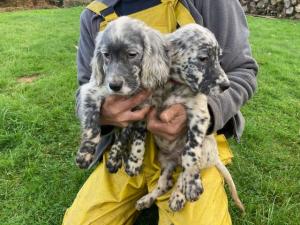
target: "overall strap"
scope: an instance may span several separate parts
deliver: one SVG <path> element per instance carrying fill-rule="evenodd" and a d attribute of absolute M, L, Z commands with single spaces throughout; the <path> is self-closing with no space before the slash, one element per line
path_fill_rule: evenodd
<path fill-rule="evenodd" d="M 173 12 L 178 25 L 181 27 L 188 24 L 192 23 L 196 23 L 196 22 L 191 14 L 187 8 L 178 0 L 161 0 L 162 3 L 168 4 L 171 9 Z"/>
<path fill-rule="evenodd" d="M 113 7 L 118 1 L 119 0 L 110 0 L 112 1 L 104 0 L 96 0 L 92 2 L 86 7 L 86 8 L 90 10 L 96 14 L 99 15 L 107 16 L 106 15 L 110 14 L 110 12 Z"/>
<path fill-rule="evenodd" d="M 196 23 L 193 17 L 187 8 L 178 0 L 161 0 L 161 5 L 164 6 L 166 10 L 160 12 L 165 13 L 168 21 L 168 27 L 173 27 L 173 29 L 168 31 L 171 32 L 175 30 L 177 26 L 183 26 L 192 23 Z M 103 30 L 109 22 L 119 17 L 114 10 L 114 6 L 119 0 L 95 0 L 86 7 L 86 8 L 90 10 L 101 17 L 103 21 L 100 24 L 100 29 L 98 30 Z M 138 19 L 140 18 L 136 17 L 137 13 L 131 15 Z M 141 14 L 148 9 L 138 12 Z M 155 11 L 156 13 L 160 11 Z"/>
<path fill-rule="evenodd" d="M 103 21 L 100 24 L 100 29 L 98 30 L 101 30 L 111 21 L 117 18 L 118 16 L 115 12 L 113 6 L 119 1 L 117 0 L 96 0 L 92 2 L 86 7 L 86 8 L 90 10 L 101 17 Z"/>
<path fill-rule="evenodd" d="M 193 17 L 187 8 L 180 2 L 176 5 L 175 10 L 175 12 L 177 20 L 177 24 L 178 23 L 180 27 L 191 23 L 196 23 L 195 19 Z"/>

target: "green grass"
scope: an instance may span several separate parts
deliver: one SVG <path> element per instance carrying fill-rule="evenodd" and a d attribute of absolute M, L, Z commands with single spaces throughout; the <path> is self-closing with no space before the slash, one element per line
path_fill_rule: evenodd
<path fill-rule="evenodd" d="M 75 63 L 76 51 L 74 46 L 77 42 L 79 31 L 79 15 L 83 8 L 40 10 L 0 14 L 0 164 L 0 220 L 1 225 L 55 225 L 60 224 L 65 210 L 72 202 L 89 173 L 80 171 L 74 164 L 74 155 L 78 146 L 79 126 L 74 114 L 74 94 L 76 87 L 76 67 Z M 233 140 L 229 141 L 235 154 L 234 163 L 230 167 L 241 197 L 247 208 L 247 215 L 241 218 L 231 201 L 231 211 L 234 224 L 298 225 L 300 220 L 300 71 L 300 22 L 288 20 L 267 19 L 248 17 L 251 31 L 251 43 L 254 55 L 260 65 L 259 86 L 257 94 L 242 110 L 247 120 L 246 129 L 240 145 Z M 40 77 L 34 82 L 27 84 L 17 82 L 17 78 L 38 73 Z M 148 225 L 143 218 L 139 224 Z"/>

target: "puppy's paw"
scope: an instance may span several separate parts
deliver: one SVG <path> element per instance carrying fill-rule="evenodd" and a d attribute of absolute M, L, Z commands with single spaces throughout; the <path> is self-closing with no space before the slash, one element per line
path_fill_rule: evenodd
<path fill-rule="evenodd" d="M 186 200 L 184 195 L 179 191 L 174 191 L 171 196 L 169 200 L 169 208 L 174 212 L 176 212 L 180 210 L 184 207 Z"/>
<path fill-rule="evenodd" d="M 139 174 L 142 168 L 142 166 L 143 160 L 141 159 L 137 159 L 136 157 L 130 156 L 126 162 L 125 170 L 128 175 L 131 176 L 135 176 Z"/>
<path fill-rule="evenodd" d="M 148 194 L 144 196 L 136 202 L 136 206 L 135 206 L 137 210 L 142 210 L 146 208 L 150 208 L 150 206 L 154 203 L 155 199 L 150 195 L 152 194 Z"/>
<path fill-rule="evenodd" d="M 198 199 L 203 192 L 203 188 L 201 180 L 198 172 L 196 173 L 192 173 L 184 172 L 182 179 L 182 191 L 187 201 L 193 202 L 194 201 L 198 200 Z"/>
<path fill-rule="evenodd" d="M 86 152 L 82 153 L 83 152 L 78 152 L 76 158 L 76 164 L 79 168 L 83 169 L 87 169 L 93 161 L 94 157 L 94 155 L 90 153 Z"/>
<path fill-rule="evenodd" d="M 107 160 L 106 166 L 110 173 L 115 173 L 121 168 L 122 164 L 122 158 L 120 157 L 112 158 L 114 157 L 109 157 L 108 162 Z"/>
<path fill-rule="evenodd" d="M 76 159 L 76 163 L 79 168 L 83 169 L 87 169 L 93 161 L 94 159 L 96 147 L 96 143 L 93 143 L 89 141 L 85 141 L 83 142 L 82 142 L 79 150 L 77 153 Z"/>

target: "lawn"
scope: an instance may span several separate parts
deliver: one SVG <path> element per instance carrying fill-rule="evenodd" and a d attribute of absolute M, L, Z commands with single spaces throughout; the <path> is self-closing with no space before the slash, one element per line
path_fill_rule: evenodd
<path fill-rule="evenodd" d="M 0 225 L 55 225 L 60 224 L 65 210 L 72 202 L 89 173 L 78 169 L 74 163 L 74 158 L 79 142 L 79 126 L 74 113 L 74 93 L 77 86 L 75 56 L 79 30 L 79 15 L 82 8 L 28 11 L 0 14 L 0 177 Z M 241 218 L 231 200 L 231 213 L 234 224 L 281 225 L 298 225 L 300 220 L 300 49 L 300 23 L 296 21 L 248 17 L 251 34 L 251 43 L 254 55 L 260 66 L 260 73 L 258 79 L 259 86 L 257 94 L 242 110 L 247 120 L 246 130 L 240 144 L 230 139 L 231 146 L 235 156 L 234 162 L 230 167 L 241 197 L 247 208 L 247 215 Z M 21 78 L 30 76 L 32 81 L 26 82 Z M 142 217 L 139 225 L 148 225 Z"/>

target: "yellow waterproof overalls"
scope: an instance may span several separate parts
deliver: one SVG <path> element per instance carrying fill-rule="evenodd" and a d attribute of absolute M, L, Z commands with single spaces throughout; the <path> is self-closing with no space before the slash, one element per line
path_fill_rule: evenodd
<path fill-rule="evenodd" d="M 105 153 L 103 163 L 99 164 L 82 187 L 72 205 L 66 212 L 63 221 L 63 225 L 129 225 L 133 224 L 138 214 L 135 208 L 136 201 L 148 192 L 153 190 L 157 183 L 160 173 L 160 168 L 157 159 L 157 154 L 152 136 L 148 134 L 143 170 L 137 177 L 129 177 L 122 168 L 115 174 L 110 174 L 105 166 L 107 157 Z M 182 211 L 174 213 L 169 210 L 168 205 L 168 199 L 172 190 L 157 199 L 156 203 L 159 210 L 159 225 L 227 225 L 231 224 L 231 219 L 228 210 L 228 203 L 223 179 L 215 167 L 201 171 L 201 175 L 204 188 L 204 192 L 198 201 L 191 203 L 187 203 Z M 189 23 L 195 23 L 193 18 L 185 7 L 178 0 L 162 0 L 161 4 L 133 14 L 128 16 L 143 20 L 146 24 L 165 33 L 171 32 L 175 30 L 177 25 L 182 26 Z M 218 145 L 220 158 L 226 164 L 231 162 L 232 155 L 228 143 L 223 135 L 216 136 Z M 98 15 L 109 7 L 99 1 L 95 1 L 86 7 Z M 112 21 L 118 17 L 112 10 L 109 14 L 104 16 L 105 21 L 100 23 L 100 30 L 104 29 L 108 22 Z M 176 180 L 178 173 L 174 175 Z"/>

